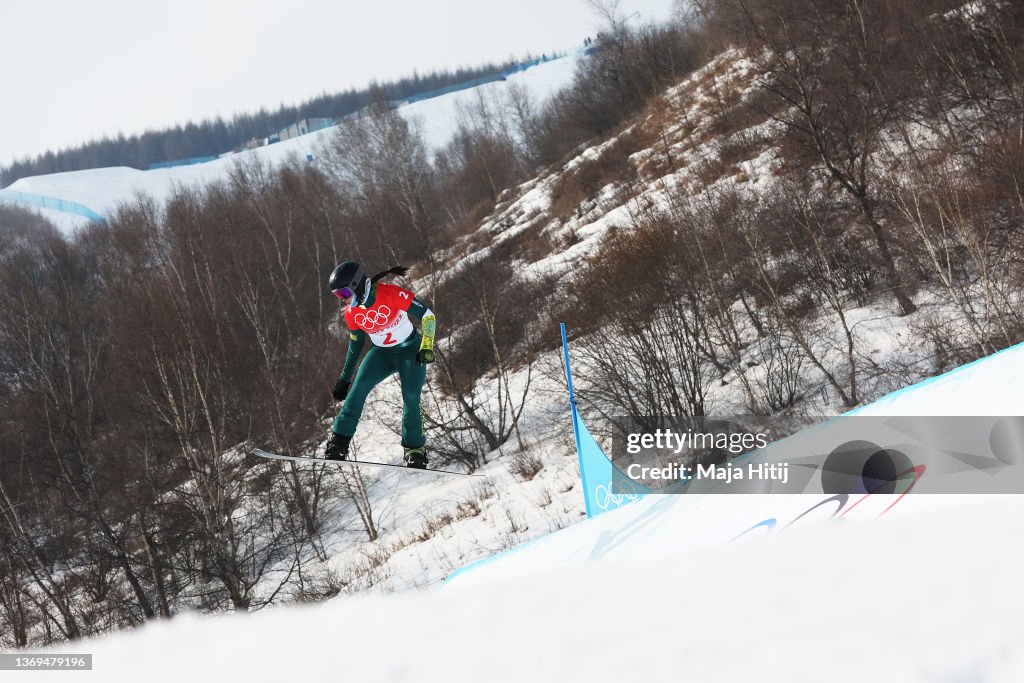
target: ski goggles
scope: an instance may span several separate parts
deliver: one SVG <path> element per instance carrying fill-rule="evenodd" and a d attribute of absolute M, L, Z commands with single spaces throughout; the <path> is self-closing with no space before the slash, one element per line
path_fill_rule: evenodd
<path fill-rule="evenodd" d="M 335 296 L 341 300 L 346 301 L 350 299 L 354 296 L 354 292 L 347 287 L 343 287 L 336 290 L 332 290 L 332 292 Z"/>

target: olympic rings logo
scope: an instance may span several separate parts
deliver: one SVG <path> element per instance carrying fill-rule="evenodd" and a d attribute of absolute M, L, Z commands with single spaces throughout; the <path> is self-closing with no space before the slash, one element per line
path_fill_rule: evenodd
<path fill-rule="evenodd" d="M 613 484 L 606 485 L 600 484 L 595 487 L 593 499 L 598 508 L 604 511 L 620 507 L 627 502 L 632 502 L 636 500 L 640 497 L 640 493 L 631 482 L 617 482 L 613 485 L 617 488 L 622 489 L 622 493 L 612 493 Z"/>
<path fill-rule="evenodd" d="M 388 321 L 392 313 L 391 309 L 385 305 L 381 305 L 373 309 L 368 310 L 365 314 L 361 313 L 356 314 L 354 318 L 356 325 L 369 332 L 377 328 L 385 325 Z"/>

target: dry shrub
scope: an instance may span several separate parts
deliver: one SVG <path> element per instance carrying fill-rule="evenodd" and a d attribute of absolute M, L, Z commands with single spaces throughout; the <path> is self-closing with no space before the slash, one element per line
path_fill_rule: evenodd
<path fill-rule="evenodd" d="M 547 257 L 555 250 L 555 246 L 543 229 L 545 227 L 543 222 L 535 221 L 519 231 L 501 244 L 502 258 L 520 260 L 530 263 L 535 262 Z"/>
<path fill-rule="evenodd" d="M 472 498 L 468 498 L 458 502 L 456 509 L 456 515 L 459 520 L 481 515 L 482 510 L 479 499 Z"/>
<path fill-rule="evenodd" d="M 636 168 L 629 158 L 635 152 L 645 148 L 650 136 L 639 132 L 630 131 L 622 134 L 596 158 L 584 160 L 573 169 L 563 174 L 556 183 L 552 191 L 551 213 L 560 218 L 568 218 L 575 213 L 578 219 L 582 214 L 582 206 L 585 202 L 594 200 L 602 188 L 611 183 L 626 183 L 637 178 Z"/>
<path fill-rule="evenodd" d="M 403 547 L 416 543 L 421 543 L 430 540 L 440 530 L 451 525 L 455 520 L 455 516 L 449 511 L 443 511 L 425 519 L 419 530 L 415 532 L 410 536 L 405 538 L 400 544 L 396 544 L 396 550 L 400 545 Z"/>
<path fill-rule="evenodd" d="M 495 208 L 494 202 L 489 199 L 481 199 L 462 215 L 445 229 L 441 237 L 440 245 L 453 244 L 458 238 L 475 234 L 479 227 Z"/>
<path fill-rule="evenodd" d="M 537 456 L 528 451 L 519 451 L 512 456 L 508 465 L 508 468 L 511 473 L 522 481 L 530 481 L 543 469 L 544 465 L 542 460 Z"/>
<path fill-rule="evenodd" d="M 738 132 L 748 130 L 782 114 L 785 109 L 785 103 L 768 91 L 761 89 L 751 89 L 740 96 L 738 95 L 725 106 L 718 109 L 708 128 L 708 132 L 714 137 L 723 138 L 734 134 Z"/>
<path fill-rule="evenodd" d="M 756 157 L 762 148 L 763 141 L 756 136 L 744 130 L 743 132 L 721 140 L 717 146 L 718 156 L 727 175 L 734 175 L 740 172 L 739 163 Z"/>
<path fill-rule="evenodd" d="M 691 174 L 698 182 L 694 184 L 692 190 L 694 195 L 700 195 L 709 187 L 725 176 L 728 170 L 722 160 L 716 156 L 704 158 L 691 166 Z"/>

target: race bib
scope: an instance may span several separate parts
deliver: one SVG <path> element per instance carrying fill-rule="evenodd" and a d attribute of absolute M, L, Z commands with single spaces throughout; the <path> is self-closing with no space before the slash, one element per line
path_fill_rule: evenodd
<path fill-rule="evenodd" d="M 358 306 L 345 308 L 345 321 L 350 329 L 365 331 L 374 345 L 385 348 L 395 346 L 405 341 L 416 332 L 407 312 L 414 298 L 413 292 L 391 284 L 382 284 L 377 286 L 377 292 L 373 305 L 369 307 Z"/>

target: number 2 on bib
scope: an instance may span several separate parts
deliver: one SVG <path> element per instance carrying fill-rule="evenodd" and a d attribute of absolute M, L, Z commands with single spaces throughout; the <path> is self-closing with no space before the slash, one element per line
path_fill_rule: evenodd
<path fill-rule="evenodd" d="M 387 332 L 382 344 L 385 346 L 395 344 L 397 340 L 393 338 L 392 334 L 391 332 Z"/>

